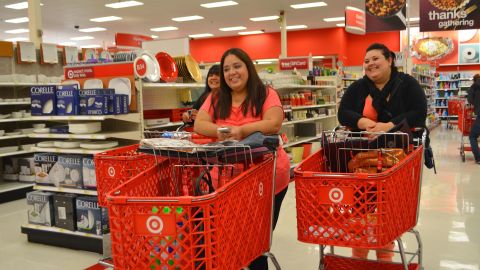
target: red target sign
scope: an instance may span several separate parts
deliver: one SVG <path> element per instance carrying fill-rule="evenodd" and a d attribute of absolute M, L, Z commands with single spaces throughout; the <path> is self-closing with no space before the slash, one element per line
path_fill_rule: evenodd
<path fill-rule="evenodd" d="M 324 187 L 320 187 L 319 193 L 320 193 L 319 199 L 321 204 L 346 204 L 348 205 L 353 204 L 354 200 L 354 189 L 350 187 L 336 187 L 322 186 Z"/>
<path fill-rule="evenodd" d="M 173 214 L 162 215 L 144 214 L 136 214 L 135 217 L 135 233 L 138 235 L 144 235 L 148 236 L 150 235 L 171 236 L 176 235 L 176 220 Z"/>

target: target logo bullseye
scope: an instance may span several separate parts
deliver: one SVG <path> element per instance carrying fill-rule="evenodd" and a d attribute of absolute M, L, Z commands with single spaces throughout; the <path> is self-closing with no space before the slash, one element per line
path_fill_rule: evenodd
<path fill-rule="evenodd" d="M 262 196 L 263 196 L 264 190 L 264 188 L 263 183 L 260 183 L 259 186 L 259 195 Z"/>
<path fill-rule="evenodd" d="M 108 173 L 110 177 L 114 177 L 115 175 L 115 168 L 113 167 L 109 167 L 108 169 Z"/>
<path fill-rule="evenodd" d="M 341 202 L 343 199 L 344 195 L 342 190 L 338 188 L 332 188 L 329 192 L 329 198 L 332 202 L 337 203 Z"/>
<path fill-rule="evenodd" d="M 146 227 L 149 232 L 153 234 L 159 234 L 162 232 L 164 225 L 164 224 L 161 218 L 157 216 L 151 216 L 147 219 L 146 223 Z"/>
<path fill-rule="evenodd" d="M 73 70 L 69 70 L 67 73 L 67 77 L 70 79 L 74 78 L 74 74 Z"/>

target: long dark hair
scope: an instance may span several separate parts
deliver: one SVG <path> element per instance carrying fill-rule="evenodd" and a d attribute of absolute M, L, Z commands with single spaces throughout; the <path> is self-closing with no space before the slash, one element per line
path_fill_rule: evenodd
<path fill-rule="evenodd" d="M 372 50 L 380 50 L 384 56 L 387 60 L 392 59 L 391 68 L 394 72 L 398 71 L 397 67 L 395 65 L 395 61 L 396 57 L 395 53 L 391 51 L 388 47 L 383 44 L 379 43 L 373 43 L 366 49 L 366 53 Z"/>
<path fill-rule="evenodd" d="M 198 109 L 200 108 L 212 90 L 208 83 L 208 78 L 213 75 L 221 76 L 220 75 L 220 65 L 216 64 L 211 66 L 207 74 L 206 81 L 205 89 L 203 93 L 202 93 L 193 107 L 193 108 Z"/>
<path fill-rule="evenodd" d="M 224 53 L 221 59 L 220 70 L 220 90 L 217 96 L 216 101 L 212 103 L 214 111 L 214 119 L 225 119 L 229 117 L 232 109 L 232 89 L 227 84 L 225 79 L 223 70 L 224 66 L 225 58 L 230 55 L 238 57 L 241 61 L 245 63 L 248 73 L 248 78 L 246 86 L 247 90 L 247 95 L 241 106 L 243 115 L 246 116 L 249 110 L 251 110 L 252 115 L 256 117 L 262 113 L 262 108 L 267 96 L 266 86 L 263 83 L 259 77 L 257 72 L 251 59 L 246 52 L 238 48 L 231 48 Z"/>

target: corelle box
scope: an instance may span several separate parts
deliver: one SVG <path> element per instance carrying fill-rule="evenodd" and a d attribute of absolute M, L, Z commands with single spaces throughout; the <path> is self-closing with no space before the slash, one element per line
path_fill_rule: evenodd
<path fill-rule="evenodd" d="M 76 229 L 76 199 L 77 195 L 73 194 L 65 193 L 58 193 L 53 196 L 54 213 L 55 221 L 55 226 L 61 228 L 73 231 L 77 230 Z"/>
<path fill-rule="evenodd" d="M 107 88 L 109 89 L 102 89 L 104 90 L 104 94 L 107 95 L 108 99 L 106 100 L 108 101 L 107 106 L 108 110 L 108 114 L 115 114 L 115 89 Z"/>
<path fill-rule="evenodd" d="M 18 164 L 19 166 L 19 181 L 28 182 L 35 182 L 35 166 L 34 157 L 25 157 L 23 158 L 19 158 Z"/>
<path fill-rule="evenodd" d="M 77 229 L 78 231 L 92 234 L 101 235 L 109 232 L 108 217 L 107 209 L 99 207 L 97 197 L 83 196 L 85 197 L 77 197 L 76 202 L 77 224 Z"/>
<path fill-rule="evenodd" d="M 128 114 L 129 112 L 128 95 L 120 94 L 115 94 L 114 97 L 114 114 Z"/>
<path fill-rule="evenodd" d="M 81 113 L 88 115 L 108 115 L 108 95 L 105 94 L 104 89 L 84 89 L 80 91 L 80 106 L 85 108 L 81 108 Z"/>
<path fill-rule="evenodd" d="M 34 191 L 26 194 L 27 203 L 28 211 L 27 209 L 28 217 L 28 222 L 31 224 L 35 224 L 47 226 L 54 226 L 53 196 L 53 193 L 41 191 Z"/>
<path fill-rule="evenodd" d="M 79 92 L 76 85 L 63 85 L 57 87 L 56 94 L 56 103 L 57 115 L 80 115 L 80 103 Z"/>
<path fill-rule="evenodd" d="M 7 157 L 3 159 L 4 166 L 3 175 L 3 179 L 7 181 L 18 181 L 19 179 L 19 158 L 15 157 Z"/>
<path fill-rule="evenodd" d="M 37 86 L 33 86 L 30 88 L 31 102 L 31 116 L 48 115 L 56 115 L 56 86 L 52 85 L 41 85 Z"/>
<path fill-rule="evenodd" d="M 53 177 L 60 177 L 60 179 L 56 179 L 60 186 L 70 188 L 75 188 L 82 189 L 83 187 L 82 158 L 84 158 L 80 155 L 58 155 L 58 165 L 61 170 L 63 170 L 63 174 L 58 174 Z"/>
<path fill-rule="evenodd" d="M 57 163 L 58 158 L 56 154 L 48 153 L 34 153 L 35 175 L 35 183 L 42 185 L 59 186 L 58 178 L 59 180 L 63 173 L 63 169 L 58 166 Z"/>
<path fill-rule="evenodd" d="M 93 156 L 84 156 L 82 160 L 83 168 L 83 183 L 85 188 L 90 189 L 96 189 L 97 185 L 96 178 L 95 170 L 95 166 Z"/>

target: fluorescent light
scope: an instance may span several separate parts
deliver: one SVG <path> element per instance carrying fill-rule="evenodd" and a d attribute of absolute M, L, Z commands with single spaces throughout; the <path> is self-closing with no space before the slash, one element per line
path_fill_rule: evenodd
<path fill-rule="evenodd" d="M 323 59 L 326 57 L 322 56 L 313 56 L 312 59 Z"/>
<path fill-rule="evenodd" d="M 265 32 L 258 30 L 256 31 L 252 31 L 240 32 L 237 34 L 242 35 L 246 35 L 261 34 Z"/>
<path fill-rule="evenodd" d="M 118 2 L 107 4 L 105 4 L 106 7 L 118 9 L 121 8 L 125 8 L 130 7 L 143 5 L 143 2 L 135 1 L 121 1 L 123 2 Z"/>
<path fill-rule="evenodd" d="M 83 48 L 100 48 L 101 46 L 100 45 L 92 44 L 93 45 L 88 45 L 80 46 Z"/>
<path fill-rule="evenodd" d="M 90 21 L 97 22 L 104 22 L 111 21 L 122 20 L 122 18 L 117 16 L 108 16 L 104 17 L 94 18 L 90 19 Z"/>
<path fill-rule="evenodd" d="M 209 37 L 213 36 L 213 34 L 209 33 L 203 33 L 201 34 L 195 34 L 189 35 L 189 37 L 194 38 Z"/>
<path fill-rule="evenodd" d="M 92 27 L 94 28 L 89 28 L 79 29 L 80 32 L 95 32 L 108 30 L 106 28 L 98 27 Z"/>
<path fill-rule="evenodd" d="M 192 15 L 194 16 L 190 16 L 182 17 L 172 18 L 173 21 L 181 22 L 185 21 L 189 21 L 196 20 L 204 19 L 204 17 L 197 15 Z"/>
<path fill-rule="evenodd" d="M 155 35 L 151 35 L 151 38 L 156 39 L 159 37 Z"/>
<path fill-rule="evenodd" d="M 16 23 L 14 24 L 20 23 L 29 22 L 29 18 L 27 17 L 22 17 L 18 18 L 5 20 L 5 22 L 10 23 Z"/>
<path fill-rule="evenodd" d="M 77 41 L 86 40 L 90 40 L 95 38 L 91 36 L 78 36 L 80 37 L 74 37 L 69 39 L 72 40 Z"/>
<path fill-rule="evenodd" d="M 5 39 L 5 41 L 15 42 L 18 41 L 29 41 L 29 39 L 24 37 L 17 37 L 13 38 Z"/>
<path fill-rule="evenodd" d="M 258 61 L 256 62 L 260 61 L 275 62 L 276 62 L 279 60 L 274 58 L 272 59 L 257 59 L 253 61 Z"/>
<path fill-rule="evenodd" d="M 29 31 L 29 29 L 16 29 L 12 30 L 8 30 L 4 32 L 6 33 L 13 34 L 28 33 Z"/>
<path fill-rule="evenodd" d="M 15 4 L 5 5 L 6 8 L 15 9 L 17 10 L 26 9 L 28 8 L 28 2 L 26 1 L 24 2 L 20 2 Z M 43 6 L 43 3 L 40 3 L 40 6 Z"/>
<path fill-rule="evenodd" d="M 168 27 L 164 27 L 152 28 L 149 30 L 157 32 L 169 31 L 178 30 L 178 28 L 176 27 L 170 26 L 166 26 Z"/>
<path fill-rule="evenodd" d="M 345 27 L 345 23 L 340 23 L 335 25 L 338 27 Z"/>
<path fill-rule="evenodd" d="M 345 17 L 334 17 L 330 18 L 325 18 L 323 19 L 325 22 L 329 22 L 344 21 L 345 19 Z"/>
<path fill-rule="evenodd" d="M 260 17 L 250 18 L 251 21 L 262 21 L 275 20 L 279 18 L 279 16 L 275 15 L 274 16 L 270 16 Z"/>
<path fill-rule="evenodd" d="M 236 26 L 234 27 L 229 27 L 223 28 L 219 28 L 220 31 L 236 31 L 248 29 L 246 27 L 242 26 Z"/>
<path fill-rule="evenodd" d="M 72 46 L 78 44 L 75 42 L 63 42 L 58 45 L 65 46 Z"/>
<path fill-rule="evenodd" d="M 199 5 L 205 8 L 212 8 L 223 7 L 227 6 L 238 5 L 238 3 L 234 1 L 223 1 L 219 2 L 212 2 Z"/>
<path fill-rule="evenodd" d="M 270 61 L 257 61 L 256 64 L 272 64 L 272 62 Z"/>
<path fill-rule="evenodd" d="M 304 29 L 308 27 L 305 25 L 290 25 L 292 26 L 287 26 L 286 28 L 287 30 L 300 29 Z"/>
<path fill-rule="evenodd" d="M 310 3 L 296 4 L 290 5 L 292 8 L 297 9 L 310 8 L 317 7 L 321 7 L 326 6 L 328 5 L 324 2 L 312 2 Z"/>
<path fill-rule="evenodd" d="M 414 18 L 409 18 L 408 21 L 413 22 L 418 21 L 421 19 L 418 17 L 412 17 Z"/>

